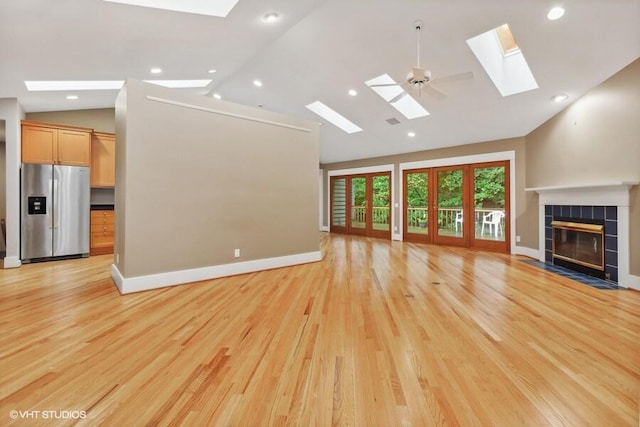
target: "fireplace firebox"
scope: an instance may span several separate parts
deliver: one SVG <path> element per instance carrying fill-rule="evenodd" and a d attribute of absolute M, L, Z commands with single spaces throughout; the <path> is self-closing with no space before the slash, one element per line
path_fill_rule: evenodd
<path fill-rule="evenodd" d="M 551 222 L 552 230 L 552 249 L 553 263 L 603 279 L 607 278 L 605 272 L 605 256 L 604 240 L 605 236 L 604 221 L 557 217 Z"/>

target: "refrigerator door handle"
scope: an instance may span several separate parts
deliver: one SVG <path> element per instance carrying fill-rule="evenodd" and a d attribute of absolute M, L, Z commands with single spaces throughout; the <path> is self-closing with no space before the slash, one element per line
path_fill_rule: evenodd
<path fill-rule="evenodd" d="M 52 190 L 50 194 L 50 197 L 47 198 L 47 212 L 49 212 L 49 229 L 54 229 L 55 227 L 54 223 L 55 219 L 55 215 L 52 209 L 52 208 L 56 206 L 53 199 L 55 196 L 55 191 L 53 191 L 54 185 L 56 184 L 57 180 L 54 178 L 49 181 L 49 186 Z"/>
<path fill-rule="evenodd" d="M 53 184 L 52 188 L 53 188 L 52 194 L 53 202 L 53 206 L 54 208 L 52 218 L 52 227 L 54 230 L 58 228 L 58 223 L 60 208 L 59 191 L 59 174 L 58 170 L 54 167 L 54 173 Z"/>

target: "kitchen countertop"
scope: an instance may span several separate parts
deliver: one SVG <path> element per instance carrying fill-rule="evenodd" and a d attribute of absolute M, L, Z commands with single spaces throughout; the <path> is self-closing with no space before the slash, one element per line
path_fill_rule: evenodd
<path fill-rule="evenodd" d="M 92 204 L 90 209 L 93 210 L 114 210 L 114 205 L 112 204 Z"/>

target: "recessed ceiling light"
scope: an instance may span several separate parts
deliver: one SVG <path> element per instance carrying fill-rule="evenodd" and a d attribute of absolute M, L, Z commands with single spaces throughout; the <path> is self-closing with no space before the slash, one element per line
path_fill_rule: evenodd
<path fill-rule="evenodd" d="M 358 126 L 331 108 L 319 101 L 316 101 L 305 106 L 307 108 L 334 125 L 338 127 L 347 133 L 350 134 L 361 131 L 363 130 Z"/>
<path fill-rule="evenodd" d="M 162 73 L 163 70 L 161 68 L 155 67 L 156 68 L 151 68 L 150 71 L 152 74 L 158 74 Z"/>
<path fill-rule="evenodd" d="M 114 81 L 25 81 L 25 85 L 29 91 L 68 91 L 91 90 L 120 90 L 125 82 L 121 80 L 116 80 Z"/>
<path fill-rule="evenodd" d="M 353 89 L 350 89 L 348 92 L 349 95 L 351 96 L 355 96 L 357 95 L 357 91 Z"/>
<path fill-rule="evenodd" d="M 205 87 L 210 84 L 212 80 L 145 80 L 145 82 L 169 88 L 200 88 Z"/>
<path fill-rule="evenodd" d="M 570 97 L 566 94 L 560 94 L 553 96 L 552 99 L 555 102 L 560 103 L 565 101 Z"/>
<path fill-rule="evenodd" d="M 221 17 L 226 17 L 234 7 L 239 0 L 219 0 L 213 1 L 191 0 L 105 0 L 110 2 L 138 6 L 167 10 L 181 12 Z"/>
<path fill-rule="evenodd" d="M 547 17 L 550 20 L 556 20 L 560 18 L 564 15 L 565 11 L 564 8 L 560 7 L 554 7 L 548 12 Z"/>
<path fill-rule="evenodd" d="M 279 19 L 279 15 L 277 13 L 271 12 L 273 13 L 268 13 L 263 16 L 262 19 L 263 21 L 268 23 L 272 23 L 278 20 Z"/>
<path fill-rule="evenodd" d="M 67 95 L 66 98 L 68 100 L 77 100 L 79 98 L 78 95 Z"/>
<path fill-rule="evenodd" d="M 410 131 L 410 132 L 407 133 L 407 136 L 412 138 L 416 136 L 415 132 Z"/>
<path fill-rule="evenodd" d="M 210 69 L 207 71 L 209 74 L 213 74 L 217 72 L 217 70 L 215 69 Z"/>
<path fill-rule="evenodd" d="M 279 19 L 279 15 L 277 13 L 271 12 L 273 13 L 268 13 L 263 16 L 262 19 L 263 21 L 268 23 L 272 23 L 278 20 Z"/>
<path fill-rule="evenodd" d="M 213 96 L 214 98 L 219 100 L 222 99 L 221 95 L 217 93 L 214 93 Z"/>
<path fill-rule="evenodd" d="M 253 81 L 253 84 L 258 87 L 262 87 L 263 85 L 263 84 L 259 79 L 258 81 L 257 79 Z"/>

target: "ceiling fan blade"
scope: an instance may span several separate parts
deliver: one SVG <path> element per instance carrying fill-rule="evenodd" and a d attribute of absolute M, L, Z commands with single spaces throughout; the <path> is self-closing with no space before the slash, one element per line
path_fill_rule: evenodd
<path fill-rule="evenodd" d="M 438 83 L 438 84 L 458 81 L 472 79 L 474 76 L 472 72 L 463 72 L 465 73 L 461 73 L 447 76 L 438 78 L 432 80 L 432 83 Z"/>
<path fill-rule="evenodd" d="M 408 93 L 404 91 L 403 91 L 397 95 L 393 98 L 388 101 L 390 103 L 394 103 L 398 101 L 404 97 L 408 95 Z"/>
<path fill-rule="evenodd" d="M 427 94 L 441 100 L 445 98 L 446 98 L 446 94 L 435 88 L 431 85 L 426 85 L 423 89 Z"/>
<path fill-rule="evenodd" d="M 402 86 L 396 83 L 390 83 L 388 84 L 379 84 L 369 85 L 370 88 L 381 87 L 387 87 L 398 86 Z"/>

